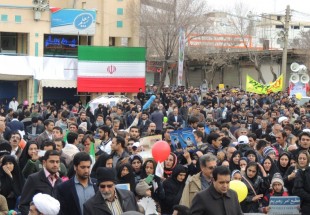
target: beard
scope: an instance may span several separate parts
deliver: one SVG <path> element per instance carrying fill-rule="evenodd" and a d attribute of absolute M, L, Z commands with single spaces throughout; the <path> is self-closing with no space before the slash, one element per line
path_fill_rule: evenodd
<path fill-rule="evenodd" d="M 104 199 L 104 200 L 108 199 L 112 197 L 112 192 L 101 192 L 102 196 Z"/>

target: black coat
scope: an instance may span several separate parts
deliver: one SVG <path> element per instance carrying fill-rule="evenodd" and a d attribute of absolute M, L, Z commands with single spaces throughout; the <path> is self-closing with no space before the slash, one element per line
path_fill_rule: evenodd
<path fill-rule="evenodd" d="M 71 178 L 71 179 L 65 182 L 60 184 L 56 187 L 57 192 L 57 199 L 59 200 L 60 204 L 60 208 L 59 215 L 70 215 L 68 214 L 80 215 L 82 214 L 81 209 L 79 203 L 79 199 L 75 186 L 74 177 Z M 96 180 L 92 179 L 94 189 L 95 193 L 98 191 L 98 187 L 96 185 Z"/>
<path fill-rule="evenodd" d="M 83 214 L 86 215 L 112 215 L 111 211 L 110 210 L 104 200 L 100 191 L 98 191 L 95 196 L 90 199 L 85 203 L 84 202 L 83 210 Z M 138 207 L 134 194 L 130 191 L 125 190 L 121 190 L 116 188 L 117 189 L 115 189 L 119 198 L 119 201 L 121 205 L 123 212 L 130 211 L 138 211 Z"/>
<path fill-rule="evenodd" d="M 232 190 L 228 190 L 228 191 L 225 196 L 221 194 L 216 191 L 213 184 L 209 187 L 209 188 L 200 192 L 196 194 L 192 202 L 191 209 L 190 207 L 191 213 L 193 215 L 239 215 L 243 214 L 241 210 L 241 209 L 236 192 Z"/>
<path fill-rule="evenodd" d="M 161 208 L 161 213 L 164 214 L 172 214 L 173 212 L 173 207 L 174 205 L 178 205 L 181 199 L 183 191 L 185 186 L 186 178 L 181 182 L 180 183 L 177 179 L 178 174 L 183 172 L 187 172 L 187 168 L 186 168 L 180 164 L 179 164 L 173 169 L 171 177 L 167 178 L 163 183 L 163 186 L 165 194 L 165 198 L 161 200 L 160 204 Z"/>
<path fill-rule="evenodd" d="M 48 180 L 45 175 L 44 169 L 43 169 L 38 172 L 30 175 L 27 179 L 22 191 L 21 196 L 19 209 L 22 215 L 28 215 L 29 209 L 29 205 L 32 200 L 33 196 L 38 193 L 41 193 L 50 195 L 55 198 L 56 198 L 56 186 L 62 182 L 63 181 L 59 178 L 56 180 L 54 188 Z"/>
<path fill-rule="evenodd" d="M 300 170 L 297 172 L 296 177 L 294 182 L 293 193 L 295 195 L 300 197 L 301 203 L 301 209 L 302 215 L 306 215 L 310 214 L 310 169 L 308 166 L 304 171 Z"/>

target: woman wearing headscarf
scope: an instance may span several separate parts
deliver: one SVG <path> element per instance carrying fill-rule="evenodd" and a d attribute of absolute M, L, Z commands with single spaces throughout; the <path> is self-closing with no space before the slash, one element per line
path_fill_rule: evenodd
<path fill-rule="evenodd" d="M 307 157 L 307 151 L 300 151 L 297 157 L 296 161 L 297 161 L 295 165 L 291 165 L 288 169 L 283 179 L 284 179 L 284 183 L 290 195 L 293 195 L 293 192 L 292 192 L 295 181 L 297 176 L 297 172 L 301 171 L 299 170 L 304 170 L 308 165 L 309 167 L 309 163 L 305 162 L 307 163 L 304 162 L 304 158 Z"/>
<path fill-rule="evenodd" d="M 231 159 L 229 163 L 229 168 L 231 172 L 235 170 L 240 170 L 239 162 L 242 156 L 242 153 L 241 152 L 237 150 L 238 151 L 234 151 L 232 155 Z"/>
<path fill-rule="evenodd" d="M 271 157 L 268 156 L 263 160 L 262 165 L 268 177 L 270 182 L 271 182 L 272 179 L 274 174 L 278 172 L 278 170 L 275 163 L 274 162 Z"/>
<path fill-rule="evenodd" d="M 290 166 L 291 155 L 287 152 L 282 152 L 279 156 L 278 160 L 277 161 L 277 166 L 278 170 L 282 177 L 284 177 L 286 172 Z"/>
<path fill-rule="evenodd" d="M 306 151 L 301 151 L 298 156 L 298 172 L 297 172 L 294 184 L 293 190 L 293 194 L 299 196 L 301 200 L 301 209 L 302 215 L 306 215 L 310 214 L 310 183 L 309 185 L 310 179 L 310 169 L 309 165 L 310 161 L 310 156 L 308 152 Z"/>
<path fill-rule="evenodd" d="M 22 152 L 20 157 L 19 160 L 19 164 L 20 170 L 24 170 L 23 169 L 26 165 L 28 161 L 29 160 L 30 160 L 34 157 L 38 156 L 38 152 L 39 148 L 36 142 L 34 141 L 29 141 L 26 145 Z"/>
<path fill-rule="evenodd" d="M 136 184 L 138 184 L 141 178 L 142 169 L 143 161 L 142 157 L 139 155 L 131 155 L 129 159 L 129 163 L 130 163 L 134 171 L 135 183 Z"/>
<path fill-rule="evenodd" d="M 178 205 L 181 199 L 187 176 L 187 168 L 180 164 L 177 164 L 173 170 L 172 173 L 171 177 L 167 178 L 163 183 L 163 185 L 165 192 L 165 197 L 161 202 L 160 204 L 161 208 L 161 214 L 164 215 L 171 215 L 173 212 L 173 207 L 174 205 Z"/>
<path fill-rule="evenodd" d="M 167 159 L 164 162 L 164 178 L 169 178 L 172 174 L 173 169 L 174 169 L 177 164 L 178 160 L 177 161 L 177 156 L 173 153 L 171 152 Z"/>
<path fill-rule="evenodd" d="M 264 169 L 261 165 L 256 162 L 249 162 L 247 165 L 244 176 L 243 175 L 242 180 L 246 185 L 248 190 L 248 194 L 245 200 L 240 203 L 243 213 L 255 213 L 259 212 L 259 203 L 263 196 L 265 194 L 269 187 L 269 181 L 266 173 Z M 259 176 L 259 171 L 261 171 L 263 177 Z"/>
<path fill-rule="evenodd" d="M 103 153 L 99 156 L 94 165 L 92 168 L 90 176 L 93 178 L 96 178 L 96 172 L 99 167 L 102 167 L 113 168 L 113 160 L 111 156 L 105 152 L 101 152 Z"/>
<path fill-rule="evenodd" d="M 23 179 L 18 165 L 14 156 L 8 155 L 7 155 L 3 157 L 1 166 L 0 171 L 0 184 L 1 182 L 0 189 L 0 194 L 4 196 L 6 198 L 8 205 L 9 210 L 15 209 L 16 203 L 17 198 L 20 196 L 23 186 Z"/>
<path fill-rule="evenodd" d="M 135 180 L 132 166 L 128 163 L 123 163 L 125 164 L 120 164 L 117 168 L 117 184 L 128 184 L 130 185 L 130 189 L 133 193 L 135 190 Z"/>
<path fill-rule="evenodd" d="M 165 193 L 164 192 L 162 179 L 156 175 L 155 174 L 156 166 L 157 166 L 156 162 L 152 159 L 147 159 L 143 164 L 142 168 L 141 179 L 145 179 L 145 180 L 151 187 L 152 198 L 157 202 L 159 202 L 159 200 L 164 198 Z"/>

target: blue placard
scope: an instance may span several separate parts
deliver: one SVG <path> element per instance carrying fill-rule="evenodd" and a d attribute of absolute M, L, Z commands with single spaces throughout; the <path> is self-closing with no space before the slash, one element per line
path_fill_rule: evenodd
<path fill-rule="evenodd" d="M 300 198 L 297 196 L 285 196 L 279 197 L 275 196 L 271 196 L 269 202 L 270 210 L 268 214 L 271 215 L 290 214 L 290 215 L 301 214 L 299 213 L 300 203 Z"/>
<path fill-rule="evenodd" d="M 178 149 L 186 149 L 189 151 L 194 151 L 197 149 L 197 145 L 194 136 L 195 135 L 191 132 L 194 131 L 190 128 L 183 128 L 185 129 L 181 129 L 171 132 L 170 135 L 171 141 L 173 146 L 175 150 Z"/>
<path fill-rule="evenodd" d="M 96 11 L 94 10 L 88 10 L 66 9 L 61 9 L 51 13 L 51 33 L 61 34 L 78 35 L 94 35 L 95 33 L 96 19 Z"/>

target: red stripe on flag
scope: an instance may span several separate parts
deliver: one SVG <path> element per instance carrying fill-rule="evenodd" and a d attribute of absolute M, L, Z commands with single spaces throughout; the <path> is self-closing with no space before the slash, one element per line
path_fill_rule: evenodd
<path fill-rule="evenodd" d="M 142 88 L 144 92 L 145 84 L 145 78 L 90 78 L 78 77 L 77 80 L 77 91 L 80 92 L 128 92 L 132 93 L 139 92 L 139 88 Z"/>

